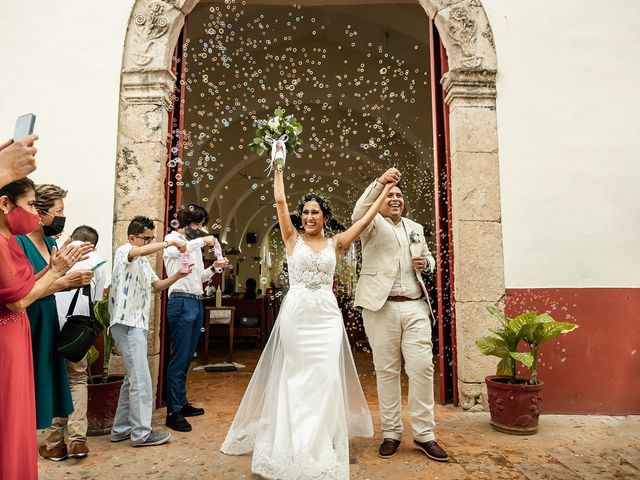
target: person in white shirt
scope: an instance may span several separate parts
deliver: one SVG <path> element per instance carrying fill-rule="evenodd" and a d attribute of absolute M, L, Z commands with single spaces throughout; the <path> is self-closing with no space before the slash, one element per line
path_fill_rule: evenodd
<path fill-rule="evenodd" d="M 68 378 L 74 410 L 67 418 L 59 417 L 53 418 L 51 427 L 44 430 L 44 441 L 47 449 L 52 450 L 57 446 L 64 444 L 64 429 L 66 424 L 70 442 L 68 452 L 69 457 L 83 458 L 87 456 L 89 452 L 87 445 L 87 400 L 88 396 L 87 383 L 87 355 L 78 362 L 66 361 Z M 94 250 L 89 253 L 87 258 L 76 263 L 69 271 L 92 270 L 94 274 L 89 285 L 79 289 L 80 293 L 74 311 L 69 311 L 72 300 L 78 289 L 72 289 L 55 293 L 60 329 L 66 323 L 67 315 L 84 315 L 89 316 L 91 305 L 102 297 L 105 284 L 105 268 L 101 266 L 105 261 L 94 251 L 99 238 L 97 231 L 92 227 L 83 225 L 75 229 L 71 235 L 74 242 L 87 242 L 93 244 Z M 89 293 L 88 297 L 85 292 Z"/>
<path fill-rule="evenodd" d="M 213 269 L 220 269 L 228 266 L 228 260 L 224 258 L 216 260 L 211 268 L 204 269 L 202 250 L 204 246 L 216 246 L 218 240 L 201 229 L 208 221 L 208 215 L 205 209 L 198 205 L 192 204 L 182 208 L 177 212 L 178 229 L 165 236 L 165 241 L 179 241 L 186 242 L 193 268 L 190 274 L 178 281 L 169 288 L 169 297 L 167 305 L 167 320 L 171 341 L 171 351 L 167 368 L 167 411 L 166 426 L 177 431 L 186 432 L 191 431 L 192 427 L 185 417 L 203 415 L 204 409 L 191 405 L 186 399 L 186 381 L 191 361 L 194 355 L 203 325 L 204 309 L 202 300 L 203 292 L 203 283 L 208 281 L 214 274 Z M 172 275 L 182 270 L 183 264 L 180 252 L 175 248 L 167 248 L 164 253 L 164 261 L 167 274 Z"/>
<path fill-rule="evenodd" d="M 130 438 L 133 446 L 150 446 L 164 444 L 171 436 L 170 432 L 153 431 L 151 426 L 153 392 L 147 357 L 147 340 L 152 292 L 160 292 L 190 273 L 190 268 L 184 274 L 179 271 L 160 281 L 146 257 L 168 247 L 174 247 L 181 251 L 186 251 L 186 244 L 178 239 L 155 243 L 155 227 L 153 221 L 143 216 L 136 216 L 130 223 L 127 230 L 128 242 L 117 249 L 115 253 L 109 302 L 110 322 L 110 330 L 115 342 L 121 353 L 125 370 L 125 376 L 111 433 L 111 442 L 117 442 Z"/>

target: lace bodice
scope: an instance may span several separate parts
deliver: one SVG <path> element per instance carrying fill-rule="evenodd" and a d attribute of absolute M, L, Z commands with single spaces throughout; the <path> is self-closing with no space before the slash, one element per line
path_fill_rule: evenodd
<path fill-rule="evenodd" d="M 320 288 L 331 289 L 333 283 L 333 279 L 336 263 L 336 257 L 331 238 L 327 239 L 325 247 L 317 253 L 298 236 L 294 245 L 293 252 L 288 258 L 289 280 L 291 287 L 299 285 L 312 289 L 318 289 Z"/>

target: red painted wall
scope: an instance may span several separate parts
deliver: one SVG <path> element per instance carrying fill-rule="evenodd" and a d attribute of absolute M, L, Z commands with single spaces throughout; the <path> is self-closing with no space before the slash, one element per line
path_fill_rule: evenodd
<path fill-rule="evenodd" d="M 550 288 L 546 289 L 507 289 L 506 315 L 512 317 L 527 310 L 534 310 L 541 313 L 547 311 L 558 321 L 568 321 L 581 325 L 575 331 L 551 340 L 541 347 L 538 377 L 545 382 L 543 394 L 543 412 L 548 413 L 625 415 L 629 414 L 640 414 L 640 288 Z"/>

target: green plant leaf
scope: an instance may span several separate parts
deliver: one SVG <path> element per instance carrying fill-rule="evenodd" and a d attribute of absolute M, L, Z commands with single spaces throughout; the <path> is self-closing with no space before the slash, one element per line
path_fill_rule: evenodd
<path fill-rule="evenodd" d="M 500 310 L 493 306 L 486 306 L 486 308 L 489 312 L 490 313 L 501 321 L 501 323 L 505 326 L 509 323 L 509 319 Z"/>
<path fill-rule="evenodd" d="M 99 357 L 99 352 L 96 347 L 92 345 L 87 354 L 87 361 L 88 367 L 91 367 Z"/>
<path fill-rule="evenodd" d="M 503 358 L 498 364 L 496 370 L 496 374 L 499 375 L 503 375 L 514 376 L 514 373 L 512 369 L 513 361 L 512 363 L 511 357 L 507 358 Z"/>
<path fill-rule="evenodd" d="M 531 352 L 510 352 L 510 356 L 516 360 L 519 361 L 529 368 L 533 365 L 534 359 L 534 358 Z"/>
<path fill-rule="evenodd" d="M 478 348 L 482 354 L 496 356 L 500 358 L 508 358 L 510 355 L 509 347 L 507 343 L 501 338 L 488 336 L 477 339 L 475 343 Z"/>
<path fill-rule="evenodd" d="M 534 323 L 537 316 L 536 312 L 528 311 L 530 312 L 525 312 L 519 315 L 513 319 L 507 324 L 507 328 L 514 332 L 518 337 L 522 338 L 522 333 L 523 327 L 528 324 Z"/>
<path fill-rule="evenodd" d="M 578 328 L 578 325 L 567 322 L 545 321 L 537 326 L 533 333 L 533 343 L 539 345 L 562 334 L 568 333 Z"/>

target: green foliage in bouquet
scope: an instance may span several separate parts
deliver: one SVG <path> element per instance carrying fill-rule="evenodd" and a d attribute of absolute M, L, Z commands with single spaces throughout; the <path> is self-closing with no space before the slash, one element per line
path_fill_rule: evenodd
<path fill-rule="evenodd" d="M 274 112 L 274 116 L 266 120 L 257 120 L 254 124 L 258 126 L 255 137 L 250 145 L 251 150 L 260 156 L 262 156 L 271 150 L 271 144 L 282 136 L 287 135 L 287 139 L 285 143 L 288 152 L 294 152 L 303 145 L 300 138 L 303 128 L 293 115 L 284 116 L 284 110 L 279 107 Z"/>
<path fill-rule="evenodd" d="M 525 312 L 511 319 L 495 307 L 488 306 L 487 310 L 501 322 L 503 328 L 490 330 L 494 335 L 480 338 L 474 343 L 484 355 L 492 355 L 501 359 L 497 367 L 497 375 L 506 375 L 512 378 L 513 383 L 516 379 L 516 361 L 520 362 L 531 370 L 529 384 L 538 384 L 537 369 L 539 348 L 541 344 L 562 334 L 570 332 L 576 329 L 578 325 L 567 322 L 557 322 L 548 313 L 538 314 L 532 311 Z M 529 352 L 518 352 L 517 348 L 520 341 L 524 341 L 529 347 Z"/>

